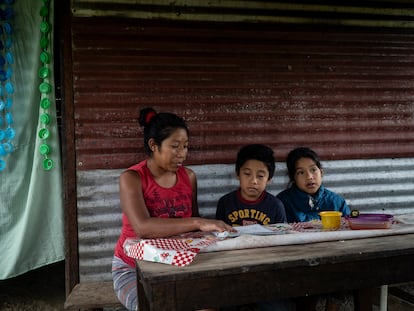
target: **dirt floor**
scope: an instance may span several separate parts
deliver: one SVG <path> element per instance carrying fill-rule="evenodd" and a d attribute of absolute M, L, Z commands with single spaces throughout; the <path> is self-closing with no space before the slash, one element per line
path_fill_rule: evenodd
<path fill-rule="evenodd" d="M 55 264 L 49 265 L 29 272 L 20 276 L 6 280 L 0 280 L 0 311 L 59 311 L 63 310 L 63 306 L 65 299 L 65 271 L 64 262 L 60 262 Z"/>
<path fill-rule="evenodd" d="M 0 281 L 0 311 L 59 311 L 64 310 L 63 307 L 65 299 L 65 271 L 64 262 L 60 262 L 55 264 L 49 265 L 14 278 Z M 388 295 L 388 311 L 414 311 L 414 304 L 408 302 L 400 299 L 392 295 Z M 413 293 L 414 289 L 414 284 L 411 283 L 404 288 L 409 292 Z M 372 311 L 378 311 L 378 306 L 374 305 Z M 347 308 L 339 308 L 342 310 L 347 310 Z"/>

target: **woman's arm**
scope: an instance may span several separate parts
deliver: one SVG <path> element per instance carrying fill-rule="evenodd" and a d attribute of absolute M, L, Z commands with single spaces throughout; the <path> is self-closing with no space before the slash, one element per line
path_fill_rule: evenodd
<path fill-rule="evenodd" d="M 187 168 L 186 167 L 186 171 L 190 180 L 192 188 L 192 217 L 199 217 L 198 201 L 197 190 L 197 182 L 196 175 L 191 169 Z"/>
<path fill-rule="evenodd" d="M 136 172 L 132 171 L 126 171 L 121 174 L 119 182 L 120 200 L 122 210 L 126 215 L 132 227 L 139 238 L 158 238 L 167 237 L 178 234 L 197 230 L 206 231 L 232 231 L 232 228 L 223 222 L 211 219 L 206 219 L 198 217 L 182 218 L 161 218 L 151 217 L 145 204 L 142 191 L 140 175 Z"/>

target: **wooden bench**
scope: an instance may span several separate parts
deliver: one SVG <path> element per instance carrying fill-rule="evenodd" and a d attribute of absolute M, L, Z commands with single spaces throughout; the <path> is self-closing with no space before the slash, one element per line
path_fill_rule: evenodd
<path fill-rule="evenodd" d="M 399 310 L 410 310 L 408 309 L 414 310 L 414 283 L 406 283 L 402 284 L 396 284 L 389 287 L 388 292 L 389 302 L 388 304 L 390 308 L 395 307 L 392 309 Z"/>
<path fill-rule="evenodd" d="M 125 310 L 124 308 L 117 298 L 114 292 L 113 285 L 112 281 L 104 281 L 102 282 L 86 282 L 80 283 L 76 285 L 66 299 L 64 306 L 64 310 L 102 310 L 105 308 L 112 308 L 120 310 Z"/>

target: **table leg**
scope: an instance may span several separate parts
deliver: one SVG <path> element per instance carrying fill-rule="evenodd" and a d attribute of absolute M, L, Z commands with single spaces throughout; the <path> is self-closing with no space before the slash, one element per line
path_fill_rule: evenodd
<path fill-rule="evenodd" d="M 363 288 L 354 291 L 354 298 L 355 310 L 358 311 L 372 311 L 372 307 L 373 301 L 372 296 L 373 298 L 373 289 L 371 288 Z"/>
<path fill-rule="evenodd" d="M 137 286 L 138 304 L 138 310 L 141 311 L 150 311 L 149 303 L 148 302 L 142 283 L 139 278 L 139 274 L 137 274 Z"/>

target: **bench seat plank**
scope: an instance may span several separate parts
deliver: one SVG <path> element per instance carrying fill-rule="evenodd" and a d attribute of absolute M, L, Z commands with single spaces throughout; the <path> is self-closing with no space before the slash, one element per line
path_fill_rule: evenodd
<path fill-rule="evenodd" d="M 122 308 L 122 305 L 117 298 L 114 291 L 113 286 L 113 282 L 106 282 L 86 282 L 77 284 L 73 289 L 66 299 L 64 306 L 65 311 L 66 310 L 93 309 L 114 308 Z"/>

